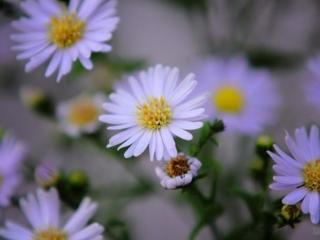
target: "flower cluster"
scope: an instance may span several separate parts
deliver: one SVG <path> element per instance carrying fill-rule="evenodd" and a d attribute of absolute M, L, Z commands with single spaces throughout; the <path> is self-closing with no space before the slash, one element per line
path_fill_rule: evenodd
<path fill-rule="evenodd" d="M 309 132 L 304 127 L 296 129 L 293 137 L 286 133 L 285 141 L 289 152 L 273 144 L 273 139 L 264 133 L 266 128 L 275 123 L 283 100 L 270 70 L 253 66 L 245 56 L 222 57 L 214 56 L 200 60 L 193 67 L 194 73 L 183 75 L 178 68 L 158 64 L 128 76 L 123 82 L 104 92 L 100 89 L 93 93 L 88 90 L 69 100 L 58 104 L 39 88 L 26 88 L 21 91 L 21 96 L 26 106 L 56 123 L 65 134 L 61 134 L 61 139 L 68 143 L 81 139 L 90 141 L 108 153 L 109 149 L 115 147 L 118 152 L 112 150 L 112 156 L 124 162 L 129 158 L 145 156 L 152 162 L 156 161 L 155 173 L 164 189 L 183 189 L 198 218 L 197 224 L 190 234 L 192 240 L 204 225 L 208 225 L 215 234 L 215 239 L 230 239 L 234 232 L 223 237 L 214 221 L 225 211 L 222 201 L 227 198 L 217 197 L 218 187 L 223 186 L 222 193 L 231 192 L 245 202 L 253 219 L 246 225 L 235 228 L 235 233 L 252 229 L 254 236 L 265 226 L 268 231 L 264 239 L 274 239 L 270 229 L 276 224 L 293 226 L 300 221 L 302 214 L 309 214 L 312 223 L 320 224 L 320 135 L 318 126 L 312 125 Z M 89 178 L 83 170 L 74 170 L 70 173 L 58 170 L 55 164 L 48 162 L 26 165 L 26 171 L 32 169 L 35 182 L 40 188 L 35 193 L 20 198 L 16 191 L 25 176 L 21 170 L 25 153 L 25 146 L 5 134 L 0 140 L 0 208 L 19 205 L 29 224 L 27 227 L 7 220 L 0 229 L 0 237 L 11 240 L 103 240 L 104 227 L 92 219 L 97 209 L 97 204 L 87 197 L 91 189 Z M 56 74 L 57 82 L 71 72 L 74 63 L 78 62 L 87 70 L 93 69 L 92 53 L 109 53 L 112 48 L 109 43 L 118 25 L 117 0 L 24 0 L 19 3 L 24 16 L 12 23 L 16 33 L 11 35 L 18 60 L 26 60 L 25 71 L 30 72 L 46 62 L 45 78 Z M 215 135 L 226 128 L 226 131 L 236 132 L 232 137 L 256 138 L 256 148 L 250 152 L 255 158 L 251 165 L 251 176 L 258 193 L 252 193 L 241 186 L 242 182 L 235 175 L 228 183 L 218 184 L 220 164 L 213 152 L 218 143 Z M 307 67 L 312 74 L 313 81 L 305 85 L 306 99 L 316 107 L 320 107 L 320 56 L 308 60 Z M 127 192 L 139 194 L 149 187 L 150 179 L 137 176 L 138 184 Z M 287 191 L 279 206 L 267 195 L 268 186 L 274 190 Z M 59 214 L 62 206 L 77 209 L 67 221 Z M 108 141 L 105 149 L 101 128 L 104 123 L 107 127 Z M 207 186 L 197 187 L 202 176 L 206 177 Z M 273 162 L 274 178 L 270 185 L 271 158 Z M 238 170 L 234 168 L 228 178 Z M 133 165 L 125 163 L 128 170 Z M 276 217 L 281 217 L 281 223 L 277 222 Z M 239 158 L 245 159 L 239 152 Z M 114 134 L 109 136 L 109 130 Z M 201 191 L 208 190 L 208 194 Z"/>

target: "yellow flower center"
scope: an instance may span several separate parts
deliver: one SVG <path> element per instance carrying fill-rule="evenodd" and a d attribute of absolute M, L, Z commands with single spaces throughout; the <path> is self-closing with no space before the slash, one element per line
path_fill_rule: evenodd
<path fill-rule="evenodd" d="M 67 234 L 64 232 L 58 229 L 54 228 L 47 228 L 49 229 L 38 231 L 36 231 L 33 235 L 32 240 L 68 240 Z"/>
<path fill-rule="evenodd" d="M 92 122 L 96 121 L 98 117 L 99 113 L 98 106 L 97 108 L 96 104 L 89 99 L 79 99 L 71 105 L 69 110 L 68 117 L 68 121 L 73 124 L 78 125 L 85 125 Z"/>
<path fill-rule="evenodd" d="M 304 183 L 305 187 L 309 189 L 311 191 L 315 191 L 320 192 L 320 158 L 319 160 L 313 161 L 308 162 L 305 166 L 303 170 Z"/>
<path fill-rule="evenodd" d="M 180 176 L 187 173 L 190 169 L 190 167 L 188 163 L 187 157 L 183 155 L 178 155 L 177 157 L 173 158 L 172 158 L 167 162 L 165 166 L 165 170 L 169 177 L 175 177 Z"/>
<path fill-rule="evenodd" d="M 164 97 L 156 98 L 151 97 L 146 103 L 145 103 L 139 106 L 138 107 L 137 111 L 138 121 L 143 127 L 152 130 L 158 130 L 165 126 L 166 126 L 171 122 L 172 114 L 171 109 L 169 105 Z"/>
<path fill-rule="evenodd" d="M 79 40 L 82 38 L 85 26 L 85 22 L 84 22 L 78 18 L 75 14 L 70 14 L 72 15 L 67 15 L 60 17 L 52 17 L 49 25 L 50 29 L 49 37 L 50 37 L 51 42 L 58 46 L 60 48 L 67 48 L 74 44 Z"/>
<path fill-rule="evenodd" d="M 243 95 L 239 88 L 232 86 L 227 85 L 222 87 L 216 91 L 213 97 L 213 102 L 219 112 L 235 113 L 239 113 L 243 110 L 245 100 Z"/>

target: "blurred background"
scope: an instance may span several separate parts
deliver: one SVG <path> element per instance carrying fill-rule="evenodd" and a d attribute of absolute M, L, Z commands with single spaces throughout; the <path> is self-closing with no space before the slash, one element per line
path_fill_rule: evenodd
<path fill-rule="evenodd" d="M 194 63 L 206 56 L 242 54 L 247 55 L 252 64 L 270 69 L 279 87 L 283 102 L 277 123 L 265 131 L 275 137 L 276 142 L 282 145 L 285 128 L 289 131 L 306 124 L 319 123 L 320 113 L 305 101 L 302 85 L 312 78 L 305 67 L 305 61 L 317 53 L 320 46 L 320 27 L 319 22 L 320 2 L 316 0 L 243 0 L 239 1 L 225 0 L 119 0 L 119 14 L 121 21 L 112 41 L 113 51 L 108 57 L 100 56 L 92 72 L 73 73 L 58 83 L 53 79 L 43 78 L 43 68 L 26 75 L 23 70 L 23 63 L 16 60 L 14 54 L 10 49 L 11 43 L 8 37 L 12 30 L 9 24 L 12 19 L 16 18 L 16 13 L 8 9 L 0 14 L 0 125 L 9 130 L 27 145 L 30 157 L 38 160 L 53 159 L 66 169 L 82 169 L 86 171 L 95 187 L 118 186 L 119 181 L 128 183 L 136 181 L 135 177 L 122 165 L 94 147 L 82 142 L 62 147 L 57 135 L 58 127 L 56 123 L 39 116 L 25 107 L 19 96 L 22 86 L 40 87 L 60 103 L 86 91 L 96 91 L 100 89 L 109 89 L 113 82 L 122 78 L 122 76 L 145 66 L 160 63 L 181 68 L 184 73 L 188 73 Z M 173 239 L 177 240 L 186 239 L 194 223 L 192 211 L 175 199 L 175 193 L 161 189 L 154 174 L 154 166 L 146 159 L 139 162 L 134 171 L 142 173 L 155 182 L 156 189 L 150 194 L 127 198 L 117 202 L 118 196 L 115 192 L 114 197 L 101 202 L 101 209 L 107 207 L 100 214 L 120 215 L 128 224 L 134 239 L 147 240 Z M 314 227 L 307 219 L 294 230 L 287 228 L 281 229 L 289 239 L 319 239 L 320 227 Z M 229 153 L 223 161 L 237 154 L 234 141 L 225 141 L 222 135 L 222 150 L 227 148 Z M 197 239 L 209 239 L 208 229 L 205 228 Z M 228 226 L 228 221 L 223 221 L 220 226 Z M 1 5 L 5 0 L 0 0 Z"/>

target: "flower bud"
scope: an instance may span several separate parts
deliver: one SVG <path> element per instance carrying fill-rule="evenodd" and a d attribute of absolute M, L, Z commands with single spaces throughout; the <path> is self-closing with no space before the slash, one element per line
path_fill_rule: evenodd
<path fill-rule="evenodd" d="M 58 181 L 60 176 L 59 171 L 55 165 L 51 162 L 47 161 L 47 162 L 44 161 L 37 166 L 35 172 L 35 177 L 37 184 L 43 188 L 47 189 L 56 185 Z"/>
<path fill-rule="evenodd" d="M 300 207 L 297 205 L 285 205 L 287 204 L 283 205 L 278 215 L 278 224 L 280 227 L 288 225 L 292 227 L 294 227 L 295 224 L 300 222 L 300 219 L 302 215 Z"/>
<path fill-rule="evenodd" d="M 54 116 L 54 105 L 52 100 L 42 89 L 34 87 L 23 87 L 20 91 L 20 97 L 23 101 L 24 105 L 38 113 L 45 116 L 50 117 Z"/>
<path fill-rule="evenodd" d="M 299 218 L 301 214 L 301 210 L 299 206 L 297 205 L 283 205 L 281 209 L 281 215 L 286 221 L 291 222 L 295 221 Z"/>
<path fill-rule="evenodd" d="M 0 127 L 0 140 L 1 142 L 4 137 L 5 135 L 5 130 L 4 129 Z"/>
<path fill-rule="evenodd" d="M 88 185 L 89 185 L 89 181 L 87 176 L 86 173 L 80 170 L 76 170 L 71 172 L 70 173 L 67 177 L 67 180 L 70 185 L 72 188 L 87 189 Z"/>
<path fill-rule="evenodd" d="M 270 158 L 268 157 L 267 151 L 272 149 L 274 143 L 272 138 L 268 135 L 261 135 L 257 138 L 256 143 L 256 151 L 259 156 L 264 159 Z"/>

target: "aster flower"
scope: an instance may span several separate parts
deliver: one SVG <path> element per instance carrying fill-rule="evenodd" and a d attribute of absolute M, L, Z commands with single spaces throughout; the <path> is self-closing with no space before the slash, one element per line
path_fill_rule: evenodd
<path fill-rule="evenodd" d="M 149 146 L 149 151 L 150 159 L 153 160 L 155 155 L 157 160 L 161 160 L 165 157 L 174 157 L 178 154 L 173 136 L 177 136 L 185 140 L 191 140 L 193 135 L 187 131 L 197 129 L 202 127 L 201 119 L 204 117 L 204 108 L 201 107 L 206 100 L 206 96 L 189 97 L 197 83 L 194 79 L 195 75 L 191 74 L 187 75 L 183 81 L 178 84 L 179 74 L 178 69 L 157 65 L 157 66 L 139 74 L 138 80 L 134 77 L 129 77 L 130 90 L 122 87 L 118 87 L 115 92 L 110 95 L 110 101 L 102 105 L 108 113 L 100 116 L 100 120 L 110 125 L 107 129 L 120 131 L 109 139 L 109 143 L 106 147 L 112 147 L 120 144 L 119 149 L 129 146 L 124 155 L 126 158 L 141 155 Z"/>
<path fill-rule="evenodd" d="M 293 138 L 287 134 L 285 139 L 290 153 L 289 155 L 283 151 L 276 145 L 274 145 L 276 153 L 268 152 L 269 154 L 275 162 L 273 168 L 276 174 L 273 179 L 274 181 L 270 186 L 271 189 L 278 190 L 285 190 L 290 192 L 282 199 L 284 204 L 293 205 L 301 202 L 301 209 L 304 214 L 310 213 L 311 219 L 314 224 L 319 223 L 320 217 L 320 147 L 319 130 L 317 126 L 312 126 L 311 129 L 310 134 L 308 135 L 305 128 L 296 129 L 294 138 Z"/>
<path fill-rule="evenodd" d="M 20 205 L 23 212 L 32 227 L 30 228 L 25 227 L 10 221 L 7 221 L 4 228 L 0 229 L 0 234 L 4 239 L 13 240 L 45 240 L 49 239 L 62 240 L 75 239 L 88 240 L 99 240 L 103 239 L 102 235 L 104 228 L 99 224 L 95 223 L 87 224 L 97 210 L 97 204 L 93 202 L 88 198 L 84 199 L 77 210 L 63 227 L 60 223 L 60 202 L 57 191 L 54 188 L 47 192 L 43 190 L 39 189 L 36 195 L 29 194 L 27 198 L 21 200 Z"/>
<path fill-rule="evenodd" d="M 9 205 L 10 200 L 21 181 L 21 174 L 20 169 L 22 161 L 25 155 L 25 147 L 20 143 L 16 141 L 12 138 L 8 136 L 4 136 L 4 137 L 0 143 L 0 207 L 4 207 Z"/>
<path fill-rule="evenodd" d="M 306 98 L 308 101 L 310 103 L 319 109 L 320 109 L 320 99 L 319 95 L 320 83 L 320 55 L 319 55 L 307 61 L 307 67 L 311 74 L 311 78 L 307 83 L 303 81 L 304 85 L 303 86 Z"/>
<path fill-rule="evenodd" d="M 155 171 L 160 180 L 160 184 L 167 189 L 175 189 L 187 185 L 192 182 L 193 178 L 194 178 L 198 175 L 198 171 L 201 166 L 201 162 L 197 159 L 186 155 L 180 152 L 176 157 L 170 159 L 164 163 L 162 167 L 156 167 Z"/>
<path fill-rule="evenodd" d="M 213 119 L 218 117 L 224 121 L 227 130 L 232 130 L 247 134 L 256 134 L 262 131 L 266 126 L 274 121 L 275 117 L 275 110 L 279 103 L 279 99 L 274 84 L 268 71 L 264 70 L 258 70 L 252 69 L 244 58 L 240 57 L 235 57 L 230 59 L 214 58 L 207 59 L 197 64 L 195 72 L 199 80 L 198 91 L 209 91 L 211 97 L 206 106 L 206 110 L 209 116 Z"/>
<path fill-rule="evenodd" d="M 70 100 L 70 101 L 59 104 L 58 109 L 58 117 L 60 124 L 61 128 L 69 135 L 74 137 L 78 136 L 82 133 L 92 133 L 97 130 L 100 124 L 98 118 L 102 111 L 102 104 L 105 100 L 105 96 L 101 94 L 97 94 L 93 96 L 82 95 Z"/>
<path fill-rule="evenodd" d="M 119 18 L 115 17 L 117 0 L 71 0 L 68 7 L 64 6 L 56 0 L 27 0 L 21 2 L 21 7 L 26 16 L 12 23 L 19 32 L 11 36 L 12 40 L 17 44 L 12 48 L 18 51 L 17 59 L 22 60 L 29 60 L 25 67 L 25 72 L 30 72 L 48 60 L 49 64 L 44 75 L 47 77 L 51 76 L 54 72 L 58 72 L 57 77 L 58 82 L 65 75 L 71 71 L 73 62 L 79 60 L 84 67 L 89 70 L 94 67 L 90 58 L 92 52 L 107 52 L 111 51 L 111 46 L 105 42 L 112 38 L 112 33 L 116 28 Z"/>

